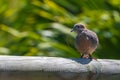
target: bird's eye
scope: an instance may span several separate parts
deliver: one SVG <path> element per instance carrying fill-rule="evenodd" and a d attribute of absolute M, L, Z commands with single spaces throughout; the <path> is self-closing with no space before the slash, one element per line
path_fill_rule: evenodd
<path fill-rule="evenodd" d="M 81 27 L 77 26 L 75 27 L 79 28 Z"/>

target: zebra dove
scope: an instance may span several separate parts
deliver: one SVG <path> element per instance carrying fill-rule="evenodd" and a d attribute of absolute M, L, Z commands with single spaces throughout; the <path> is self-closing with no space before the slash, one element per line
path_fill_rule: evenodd
<path fill-rule="evenodd" d="M 88 29 L 87 29 L 85 25 L 80 23 L 76 23 L 78 24 L 75 24 L 72 30 L 71 31 L 71 32 L 75 31 L 77 34 L 75 41 L 75 46 L 77 50 L 81 53 L 81 58 L 88 58 L 92 59 L 92 54 L 95 50 L 97 47 L 99 40 L 98 42 L 98 38 L 96 34 L 96 33 Z"/>

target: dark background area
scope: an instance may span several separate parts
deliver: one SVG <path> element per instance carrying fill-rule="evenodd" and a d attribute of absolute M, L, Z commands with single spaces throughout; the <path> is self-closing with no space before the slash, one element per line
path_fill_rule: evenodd
<path fill-rule="evenodd" d="M 81 56 L 80 55 L 76 50 L 74 46 L 74 41 L 76 34 L 77 33 L 71 33 L 70 31 L 75 23 L 77 23 L 82 22 L 86 24 L 88 29 L 90 29 L 97 33 L 97 34 L 99 38 L 99 45 L 97 49 L 94 53 L 94 57 L 101 58 L 120 59 L 120 0 L 0 0 L 0 54 L 3 55 L 10 55 L 31 56 L 46 56 L 67 57 L 75 57 L 79 58 Z"/>

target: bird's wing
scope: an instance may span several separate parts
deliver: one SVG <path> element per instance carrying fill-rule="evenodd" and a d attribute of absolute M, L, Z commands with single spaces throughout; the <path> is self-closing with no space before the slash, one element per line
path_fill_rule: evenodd
<path fill-rule="evenodd" d="M 86 37 L 89 41 L 90 39 L 90 42 L 94 48 L 97 44 L 98 46 L 98 38 L 95 32 L 88 30 L 84 32 L 84 35 L 86 35 Z"/>

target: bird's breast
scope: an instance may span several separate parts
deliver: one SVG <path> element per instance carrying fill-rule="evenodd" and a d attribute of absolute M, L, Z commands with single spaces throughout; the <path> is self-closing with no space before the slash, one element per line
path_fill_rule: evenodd
<path fill-rule="evenodd" d="M 91 53 L 95 50 L 97 46 L 97 41 L 98 43 L 96 35 L 92 34 L 93 35 L 90 35 L 86 33 L 81 33 L 77 35 L 75 41 L 75 46 L 79 52 L 83 53 L 86 52 Z"/>
<path fill-rule="evenodd" d="M 90 46 L 90 42 L 88 37 L 82 34 L 81 35 L 77 35 L 76 38 L 75 43 L 75 47 L 79 50 L 77 51 L 81 51 L 85 50 L 88 46 L 89 44 Z"/>

